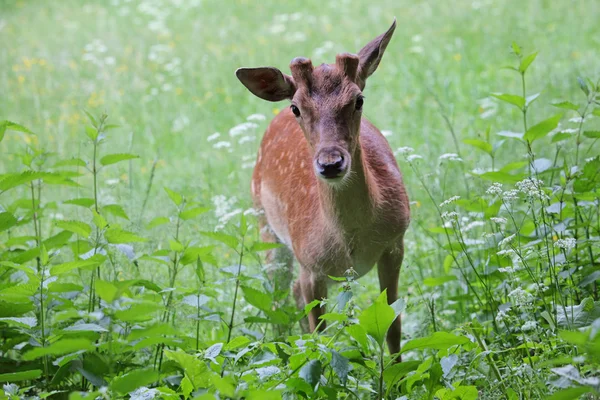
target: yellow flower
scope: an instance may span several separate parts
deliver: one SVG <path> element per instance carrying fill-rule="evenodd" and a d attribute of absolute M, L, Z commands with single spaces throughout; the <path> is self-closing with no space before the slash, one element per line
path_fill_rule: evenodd
<path fill-rule="evenodd" d="M 458 62 L 460 62 L 462 58 L 461 54 L 460 53 L 456 53 L 453 57 L 454 60 Z"/>
<path fill-rule="evenodd" d="M 20 84 L 24 83 L 25 79 L 26 78 L 22 75 L 19 75 L 17 78 L 17 79 L 19 83 Z"/>

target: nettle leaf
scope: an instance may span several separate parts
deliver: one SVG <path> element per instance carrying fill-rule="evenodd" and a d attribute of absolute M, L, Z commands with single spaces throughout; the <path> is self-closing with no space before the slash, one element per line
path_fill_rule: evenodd
<path fill-rule="evenodd" d="M 148 240 L 135 234 L 131 232 L 118 228 L 108 228 L 104 235 L 108 243 L 115 244 L 129 243 L 136 242 L 144 242 Z"/>
<path fill-rule="evenodd" d="M 334 371 L 340 380 L 342 385 L 346 385 L 348 374 L 351 369 L 350 364 L 348 359 L 332 349 L 331 351 L 332 357 L 331 365 Z"/>
<path fill-rule="evenodd" d="M 521 109 L 525 108 L 526 100 L 522 96 L 502 93 L 492 93 L 491 95 L 496 98 L 503 101 L 516 106 Z"/>
<path fill-rule="evenodd" d="M 263 311 L 270 312 L 273 305 L 273 301 L 271 297 L 267 294 L 255 289 L 250 287 L 242 286 L 242 290 L 244 294 L 244 297 L 248 303 L 259 309 Z"/>
<path fill-rule="evenodd" d="M 459 336 L 446 332 L 435 332 L 433 335 L 422 338 L 414 339 L 405 344 L 400 353 L 415 349 L 429 349 L 444 350 L 455 345 L 461 345 L 469 342 L 469 339 L 463 336 Z"/>
<path fill-rule="evenodd" d="M 581 89 L 585 94 L 589 96 L 589 89 L 584 79 L 580 77 L 578 77 L 577 80 L 579 85 Z"/>
<path fill-rule="evenodd" d="M 313 389 L 319 381 L 320 379 L 322 367 L 320 360 L 311 360 L 301 368 L 299 372 L 299 376 L 310 385 Z"/>
<path fill-rule="evenodd" d="M 152 229 L 153 228 L 170 222 L 170 219 L 166 217 L 156 217 L 158 218 L 154 218 L 147 226 L 148 229 Z"/>
<path fill-rule="evenodd" d="M 13 174 L 7 174 L 0 178 L 0 193 L 8 190 L 41 178 L 43 174 L 39 172 L 29 170 L 21 173 Z"/>
<path fill-rule="evenodd" d="M 78 199 L 74 199 L 63 201 L 63 204 L 67 204 L 79 206 L 87 208 L 89 208 L 95 204 L 94 199 L 90 198 L 76 198 Z"/>
<path fill-rule="evenodd" d="M 536 52 L 522 58 L 520 63 L 519 70 L 521 73 L 525 73 L 530 65 L 534 61 L 537 56 L 538 52 Z"/>
<path fill-rule="evenodd" d="M 210 253 L 214 246 L 205 246 L 203 247 L 190 247 L 186 248 L 179 262 L 183 265 L 187 265 L 193 263 Z"/>
<path fill-rule="evenodd" d="M 562 114 L 556 114 L 556 115 L 539 123 L 528 129 L 524 136 L 524 139 L 530 142 L 532 142 L 545 136 L 557 127 L 559 122 L 562 117 Z"/>
<path fill-rule="evenodd" d="M 85 161 L 79 158 L 72 158 L 70 159 L 60 160 L 51 167 L 54 168 L 69 166 L 84 167 L 88 164 Z"/>
<path fill-rule="evenodd" d="M 594 190 L 600 183 L 600 157 L 595 157 L 595 158 L 587 162 L 584 166 L 580 175 L 576 179 L 573 186 L 575 191 L 580 193 Z"/>
<path fill-rule="evenodd" d="M 394 310 L 387 302 L 387 290 L 384 290 L 378 297 L 374 303 L 362 312 L 359 318 L 360 324 L 368 334 L 374 338 L 380 346 L 382 346 L 387 332 L 392 323 L 396 317 Z"/>
<path fill-rule="evenodd" d="M 586 137 L 594 139 L 599 139 L 600 137 L 600 131 L 584 131 L 583 134 Z"/>
<path fill-rule="evenodd" d="M 46 347 L 37 347 L 25 352 L 22 356 L 23 361 L 29 361 L 37 359 L 47 355 L 58 356 L 81 351 L 88 351 L 94 349 L 94 345 L 90 340 L 81 338 L 70 338 L 57 341 Z"/>
<path fill-rule="evenodd" d="M 122 206 L 117 204 L 112 204 L 102 207 L 102 211 L 124 219 L 129 220 L 129 218 Z"/>
<path fill-rule="evenodd" d="M 223 343 L 216 343 L 205 350 L 204 354 L 204 358 L 210 360 L 216 364 L 218 364 L 216 360 L 215 360 L 217 356 L 219 356 L 224 345 Z"/>
<path fill-rule="evenodd" d="M 42 370 L 36 369 L 38 370 L 32 370 L 24 371 L 9 373 L 0 374 L 0 382 L 15 382 L 27 380 L 34 380 L 39 378 L 42 374 Z M 1 140 L 1 134 L 0 137 Z"/>
<path fill-rule="evenodd" d="M 114 378 L 110 384 L 110 387 L 113 391 L 124 394 L 131 392 L 138 388 L 149 385 L 155 382 L 159 379 L 159 372 L 150 367 L 145 369 L 134 370 L 131 372 Z"/>
<path fill-rule="evenodd" d="M 198 216 L 210 210 L 210 208 L 206 207 L 195 207 L 197 208 L 186 209 L 185 211 L 181 212 L 179 216 L 183 220 L 189 220 Z"/>
<path fill-rule="evenodd" d="M 113 284 L 109 282 L 101 280 L 95 280 L 95 289 L 98 296 L 103 300 L 108 303 L 112 303 L 117 297 L 119 291 L 117 287 Z"/>
<path fill-rule="evenodd" d="M 180 206 L 182 204 L 183 200 L 183 196 L 180 194 L 169 189 L 165 187 L 164 189 L 170 198 L 176 206 Z"/>
<path fill-rule="evenodd" d="M 73 325 L 63 329 L 63 331 L 71 332 L 75 331 L 76 332 L 84 331 L 85 332 L 107 332 L 109 331 L 105 328 L 99 325 L 91 323 L 83 323 L 79 324 Z"/>
<path fill-rule="evenodd" d="M 17 131 L 29 134 L 35 135 L 34 133 L 27 128 L 19 124 L 6 120 L 0 122 L 0 142 L 3 140 L 6 130 L 10 130 Z"/>
<path fill-rule="evenodd" d="M 7 212 L 0 212 L 0 232 L 10 229 L 12 226 L 16 225 L 18 221 L 11 213 Z"/>
<path fill-rule="evenodd" d="M 226 245 L 230 248 L 234 250 L 236 250 L 238 246 L 238 239 L 234 236 L 233 236 L 219 232 L 200 232 L 201 234 L 210 238 L 218 241 Z"/>
<path fill-rule="evenodd" d="M 92 210 L 93 217 L 92 219 L 94 224 L 98 229 L 102 230 L 108 226 L 108 223 L 105 218 L 94 210 Z"/>
<path fill-rule="evenodd" d="M 92 229 L 88 224 L 81 221 L 71 220 L 73 221 L 58 221 L 54 224 L 58 227 L 64 230 L 72 232 L 76 234 L 85 238 L 89 237 L 91 233 Z"/>
<path fill-rule="evenodd" d="M 180 350 L 177 351 L 165 350 L 164 355 L 169 359 L 177 363 L 183 370 L 186 377 L 195 388 L 206 387 L 210 384 L 210 377 L 212 374 L 205 362 L 194 355 L 187 354 Z"/>
<path fill-rule="evenodd" d="M 576 111 L 580 108 L 578 106 L 569 101 L 563 101 L 556 103 L 552 103 L 551 105 L 558 108 L 567 109 Z"/>
<path fill-rule="evenodd" d="M 97 254 L 85 260 L 78 260 L 56 265 L 50 268 L 50 275 L 55 276 L 60 275 L 71 271 L 77 269 L 82 268 L 91 269 L 96 267 L 100 265 L 105 261 L 106 257 L 100 254 Z"/>
<path fill-rule="evenodd" d="M 414 360 L 394 364 L 384 370 L 383 375 L 384 380 L 389 391 L 395 383 L 406 376 L 410 372 L 416 370 L 422 361 Z"/>
<path fill-rule="evenodd" d="M 114 164 L 122 161 L 140 158 L 138 155 L 136 155 L 125 153 L 118 153 L 114 154 L 110 154 L 105 156 L 100 159 L 100 163 L 105 166 Z"/>
<path fill-rule="evenodd" d="M 493 148 L 491 144 L 483 140 L 479 139 L 465 139 L 464 138 L 463 143 L 470 145 L 481 150 L 490 155 L 494 154 L 493 153 Z"/>

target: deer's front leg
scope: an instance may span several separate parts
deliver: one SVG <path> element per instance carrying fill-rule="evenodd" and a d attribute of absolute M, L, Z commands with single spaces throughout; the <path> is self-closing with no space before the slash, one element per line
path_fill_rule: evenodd
<path fill-rule="evenodd" d="M 302 267 L 301 270 L 299 280 L 299 284 L 305 304 L 309 304 L 314 300 L 321 300 L 327 296 L 327 288 L 326 281 L 316 276 Z M 314 332 L 318 325 L 320 331 L 324 330 L 326 326 L 325 321 L 320 321 L 319 317 L 325 313 L 325 308 L 320 306 L 315 306 L 309 313 L 308 318 L 310 331 Z"/>
<path fill-rule="evenodd" d="M 401 240 L 395 248 L 385 251 L 378 263 L 378 273 L 381 291 L 387 289 L 387 298 L 388 304 L 394 303 L 398 297 L 398 287 L 399 275 L 404 253 L 403 240 Z M 390 353 L 393 354 L 400 352 L 401 326 L 401 318 L 399 314 L 392 324 L 387 334 L 387 342 Z"/>

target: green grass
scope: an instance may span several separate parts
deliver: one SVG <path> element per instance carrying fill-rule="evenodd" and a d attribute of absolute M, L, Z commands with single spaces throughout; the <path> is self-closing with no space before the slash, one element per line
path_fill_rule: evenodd
<path fill-rule="evenodd" d="M 592 285 L 598 276 L 598 181 L 574 200 L 568 192 L 568 216 L 582 221 L 537 237 L 559 255 L 551 243 L 563 237 L 577 237 L 580 248 L 563 254 L 571 263 L 559 272 L 573 270 L 570 283 L 547 269 L 548 260 L 532 262 L 535 275 L 499 276 L 495 268 L 507 266 L 488 249 L 459 247 L 467 243 L 444 228 L 437 206 L 450 196 L 461 195 L 459 224 L 483 220 L 465 200 L 484 199 L 489 209 L 500 203 L 484 193 L 493 180 L 485 180 L 470 171 L 491 168 L 490 158 L 462 141 L 478 137 L 493 143 L 506 138 L 497 134 L 503 131 L 524 132 L 523 117 L 519 109 L 491 97 L 491 93 L 523 94 L 519 74 L 502 67 L 519 65 L 510 44 L 517 42 L 526 54 L 540 52 L 526 74 L 527 95 L 542 92 L 526 114 L 529 127 L 563 110 L 562 129 L 579 129 L 574 111 L 557 109 L 550 104 L 563 99 L 585 105 L 577 77 L 599 78 L 600 3 L 596 1 L 460 1 L 377 2 L 329 1 L 279 2 L 166 0 L 58 1 L 4 1 L 0 3 L 0 119 L 24 125 L 36 135 L 8 131 L 0 144 L 0 176 L 24 171 L 22 156 L 31 148 L 53 152 L 43 170 L 61 158 L 92 159 L 93 147 L 84 130 L 90 126 L 85 110 L 97 117 L 105 112 L 118 128 L 108 130 L 99 153 L 134 153 L 141 158 L 116 164 L 97 173 L 99 205 L 121 204 L 129 220 L 103 212 L 108 221 L 148 240 L 134 245 L 135 258 L 163 249 L 171 259 L 185 253 L 168 242 L 176 235 L 176 220 L 151 229 L 147 224 L 156 217 L 177 217 L 177 209 L 163 187 L 184 195 L 191 207 L 208 207 L 212 210 L 186 222 L 177 236 L 185 246 L 214 246 L 220 239 L 201 234 L 227 223 L 221 231 L 240 238 L 239 213 L 225 221 L 221 215 L 251 207 L 250 178 L 260 138 L 269 121 L 286 103 L 267 103 L 252 96 L 234 77 L 236 67 L 275 66 L 287 73 L 289 61 L 296 56 L 311 57 L 314 65 L 333 61 L 340 51 L 356 52 L 398 18 L 398 26 L 381 64 L 365 89 L 365 115 L 381 129 L 392 132 L 388 139 L 393 149 L 409 146 L 424 159 L 412 163 L 397 155 L 412 204 L 412 222 L 406 238 L 406 255 L 399 289 L 405 300 L 404 341 L 430 336 L 435 331 L 448 331 L 474 339 L 468 344 L 455 343 L 458 360 L 449 358 L 448 347 L 431 346 L 441 352 L 410 352 L 404 360 L 431 360 L 430 377 L 414 377 L 414 391 L 404 382 L 394 390 L 411 398 L 450 398 L 437 391 L 452 384 L 476 387 L 481 398 L 543 398 L 559 388 L 553 368 L 573 364 L 586 379 L 597 379 L 598 351 L 589 350 L 570 324 L 554 329 L 542 313 L 553 308 L 575 313 L 587 297 L 593 302 L 582 328 L 587 330 L 600 306 Z M 287 391 L 298 394 L 310 380 L 297 371 L 318 357 L 326 367 L 328 358 L 315 347 L 304 360 L 287 359 L 275 350 L 276 330 L 266 323 L 243 324 L 243 318 L 262 315 L 247 293 L 234 301 L 235 279 L 219 269 L 239 266 L 237 253 L 218 244 L 203 258 L 206 284 L 199 288 L 211 311 L 228 321 L 233 304 L 238 300 L 233 337 L 253 337 L 241 327 L 267 334 L 261 347 L 234 367 L 220 354 L 215 373 L 223 371 L 237 398 L 288 380 Z M 133 364 L 99 372 L 115 393 L 125 393 L 114 380 L 127 371 L 158 365 L 153 357 L 169 347 L 194 352 L 197 324 L 184 310 L 172 317 L 184 296 L 199 293 L 194 262 L 180 270 L 174 282 L 172 267 L 145 258 L 134 263 L 117 251 L 102 265 L 102 279 L 113 283 L 136 278 L 177 289 L 175 296 L 152 294 L 148 282 L 145 291 L 126 294 L 145 306 L 157 303 L 155 315 L 143 324 L 163 321 L 174 325 L 186 344 L 144 347 L 128 359 L 118 350 L 99 349 L 108 366 L 117 359 Z M 81 167 L 73 178 L 80 187 L 44 186 L 40 227 L 42 239 L 60 232 L 57 220 L 81 220 L 93 227 L 90 210 L 61 203 L 72 198 L 94 198 L 92 174 Z M 494 316 L 516 284 L 535 294 L 535 279 L 558 288 L 549 295 L 536 297 L 536 306 L 510 317 L 516 326 L 535 319 L 542 328 L 529 336 L 493 325 Z M 36 247 L 35 240 L 4 245 L 11 238 L 33 234 L 31 208 L 15 206 L 19 199 L 31 203 L 28 185 L 0 194 L 0 207 L 24 219 L 20 225 L 0 233 L 0 261 L 14 261 L 14 255 Z M 600 152 L 596 140 L 586 139 L 576 162 L 574 141 L 554 143 L 545 138 L 532 144 L 536 159 L 557 157 L 556 166 L 579 166 Z M 64 324 L 56 318 L 69 309 L 88 309 L 89 284 L 101 293 L 88 269 L 60 279 L 81 286 L 81 297 L 47 316 L 53 339 L 64 338 Z M 495 170 L 513 162 L 524 162 L 511 172 L 527 174 L 527 147 L 509 138 L 495 154 Z M 377 298 L 376 272 L 350 284 L 355 298 L 347 313 L 367 309 Z M 355 385 L 377 385 L 368 371 L 378 371 L 378 349 L 362 349 L 363 365 L 353 361 Z M 525 250 L 541 223 L 528 220 L 529 204 L 544 217 L 543 210 L 524 200 L 517 205 L 521 236 L 517 249 Z M 94 380 L 74 373 L 67 381 L 54 385 L 44 378 L 25 380 L 47 390 L 94 390 Z M 229 327 L 207 319 L 198 325 L 202 349 L 228 339 Z M 280 372 L 266 379 L 243 379 L 239 373 L 257 368 L 253 361 L 275 354 Z M 266 290 L 260 257 L 246 256 L 243 283 Z M 356 344 L 339 326 L 322 338 L 308 337 L 341 353 Z M 52 257 L 50 265 L 72 261 L 72 254 L 99 242 L 93 236 L 86 243 L 74 241 Z M 543 174 L 551 204 L 559 198 L 566 177 L 559 167 L 553 175 Z M 473 241 L 492 231 L 504 238 L 516 230 L 500 230 L 490 223 L 485 214 L 485 226 L 463 231 Z M 267 118 L 234 138 L 229 131 L 255 113 Z M 4 265 L 0 300 L 20 302 L 2 293 L 20 279 Z M 172 357 L 161 379 L 178 370 L 206 368 Z M 7 360 L 20 360 L 21 356 L 6 335 L 3 353 Z M 439 155 L 459 152 L 464 162 L 440 161 Z M 258 240 L 254 218 L 249 215 L 249 242 Z M 570 379 L 564 384 L 599 389 L 598 384 Z M 440 362 L 454 362 L 457 368 L 442 377 Z M 210 392 L 228 393 L 214 376 Z M 107 334 L 86 336 L 95 343 L 108 343 Z M 0 375 L 24 368 L 8 361 Z M 315 393 L 324 397 L 334 381 L 327 375 L 328 383 Z M 585 123 L 585 131 L 598 131 L 597 119 Z M 40 317 L 39 308 L 17 315 Z M 181 393 L 180 385 L 159 383 Z M 532 365 L 536 379 L 526 371 L 525 364 Z M 26 335 L 39 338 L 40 330 L 34 329 Z M 505 175 L 505 191 L 514 186 Z M 587 353 L 586 363 L 572 359 Z M 291 333 L 299 335 L 298 325 L 290 325 Z M 330 302 L 335 303 L 336 289 L 332 287 Z M 369 392 L 360 388 L 358 397 L 367 397 Z M 431 278 L 450 277 L 444 284 Z M 165 315 L 160 301 L 169 301 Z M 230 147 L 214 146 L 224 140 Z M 489 345 L 492 356 L 481 351 Z M 484 296 L 480 305 L 474 293 Z M 508 218 L 507 210 L 495 211 Z M 150 386 L 159 379 L 139 384 Z"/>

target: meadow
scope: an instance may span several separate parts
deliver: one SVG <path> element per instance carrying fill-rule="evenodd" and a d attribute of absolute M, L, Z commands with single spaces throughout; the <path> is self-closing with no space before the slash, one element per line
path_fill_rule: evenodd
<path fill-rule="evenodd" d="M 233 0 L 63 0 L 59 1 L 3 0 L 0 4 L 0 379 L 0 399 L 29 399 L 175 399 L 386 398 L 395 399 L 591 399 L 600 397 L 600 144 L 600 24 L 600 2 L 531 0 L 383 1 L 364 2 L 347 0 L 288 2 Z M 297 310 L 285 293 L 274 289 L 266 274 L 265 253 L 273 246 L 261 242 L 250 194 L 250 180 L 260 140 L 271 118 L 289 104 L 265 102 L 251 95 L 233 75 L 237 67 L 276 66 L 286 73 L 292 57 L 309 56 L 315 65 L 334 62 L 337 52 L 354 52 L 388 28 L 395 16 L 399 25 L 381 63 L 365 89 L 364 115 L 383 131 L 396 155 L 412 203 L 399 291 L 403 300 L 391 307 L 380 297 L 376 270 L 357 281 L 350 273 L 329 289 L 325 333 L 303 334 L 298 322 L 307 310 Z M 403 320 L 402 362 L 388 354 L 383 339 L 388 326 L 400 312 Z"/>

